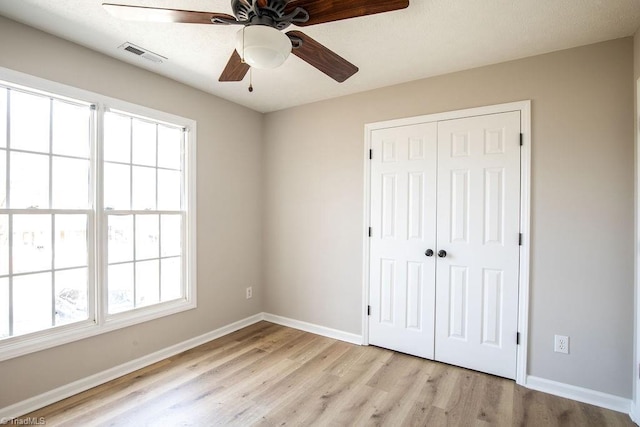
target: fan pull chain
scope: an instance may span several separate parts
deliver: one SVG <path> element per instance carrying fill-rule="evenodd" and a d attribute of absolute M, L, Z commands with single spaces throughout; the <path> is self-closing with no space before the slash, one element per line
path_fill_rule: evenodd
<path fill-rule="evenodd" d="M 246 63 L 245 60 L 245 56 L 244 52 L 245 48 L 245 33 L 246 25 L 242 30 L 242 48 L 241 59 L 241 63 Z M 252 68 L 249 68 L 250 82 L 248 89 L 249 92 L 253 92 L 252 79 Z"/>
<path fill-rule="evenodd" d="M 242 29 L 242 48 L 241 59 L 241 63 L 245 63 L 245 31 L 246 27 L 245 25 Z"/>

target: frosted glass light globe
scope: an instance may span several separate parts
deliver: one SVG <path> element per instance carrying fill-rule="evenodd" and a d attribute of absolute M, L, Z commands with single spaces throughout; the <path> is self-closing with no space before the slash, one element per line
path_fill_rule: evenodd
<path fill-rule="evenodd" d="M 240 30 L 237 34 L 236 45 L 236 49 L 241 58 L 252 67 L 259 68 L 275 68 L 281 65 L 287 58 L 291 51 L 292 47 L 290 39 L 282 32 L 272 27 L 261 25 L 251 25 Z"/>

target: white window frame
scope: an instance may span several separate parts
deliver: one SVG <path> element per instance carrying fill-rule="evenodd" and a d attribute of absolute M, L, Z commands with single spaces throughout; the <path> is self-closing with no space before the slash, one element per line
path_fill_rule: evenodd
<path fill-rule="evenodd" d="M 88 229 L 89 256 L 93 258 L 88 269 L 89 278 L 88 301 L 88 320 L 55 327 L 19 336 L 11 337 L 0 340 L 0 361 L 6 360 L 159 318 L 192 309 L 197 308 L 196 221 L 196 148 L 197 124 L 194 120 L 109 97 L 0 67 L 0 82 L 9 86 L 58 98 L 95 105 L 95 135 L 91 150 L 92 165 L 91 170 L 92 195 L 94 204 L 89 217 L 95 219 Z M 102 185 L 95 185 L 96 180 L 101 183 L 103 163 L 101 148 L 102 144 L 104 114 L 108 111 L 115 111 L 184 128 L 184 169 L 183 208 L 186 212 L 184 218 L 182 255 L 185 298 L 155 304 L 111 315 L 107 314 L 107 284 L 106 280 L 107 254 L 107 237 L 106 215 L 103 209 L 103 198 Z"/>

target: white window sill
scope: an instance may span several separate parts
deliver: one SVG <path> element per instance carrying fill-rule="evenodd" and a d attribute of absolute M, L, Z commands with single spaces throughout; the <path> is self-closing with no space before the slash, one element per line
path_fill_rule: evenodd
<path fill-rule="evenodd" d="M 156 319 L 196 308 L 196 301 L 183 299 L 154 305 L 110 316 L 101 324 L 91 320 L 44 330 L 27 335 L 8 338 L 0 341 L 0 361 L 6 360 L 69 343 Z"/>

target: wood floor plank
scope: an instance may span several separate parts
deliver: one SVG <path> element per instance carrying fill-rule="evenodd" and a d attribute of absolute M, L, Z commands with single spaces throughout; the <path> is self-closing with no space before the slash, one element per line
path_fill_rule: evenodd
<path fill-rule="evenodd" d="M 437 407 L 429 405 L 419 401 L 415 401 L 413 406 L 407 417 L 403 420 L 402 425 L 405 426 L 415 427 L 422 426 L 447 426 L 449 423 L 445 411 Z"/>
<path fill-rule="evenodd" d="M 627 415 L 524 388 L 512 381 L 371 346 L 358 346 L 266 322 L 259 322 L 248 327 L 39 410 L 24 417 L 44 417 L 48 426 L 237 426 L 264 426 L 287 425 L 312 426 L 533 426 L 625 427 L 634 425 Z"/>
<path fill-rule="evenodd" d="M 394 354 L 392 351 L 386 350 L 380 351 L 381 349 L 366 346 L 368 347 L 359 347 L 361 354 L 359 358 L 353 362 L 349 369 L 341 374 L 344 381 L 347 381 L 353 384 L 365 384 L 370 381 L 377 373 L 388 361 Z"/>
<path fill-rule="evenodd" d="M 367 383 L 370 386 L 385 391 L 389 392 L 398 385 L 398 378 L 399 374 L 404 380 L 406 374 L 407 374 L 419 359 L 400 353 L 393 353 L 389 359 Z"/>
<path fill-rule="evenodd" d="M 339 382 L 338 376 L 327 374 L 317 376 L 314 380 L 307 383 L 310 389 L 308 393 L 294 395 L 287 399 L 283 400 L 281 405 L 275 410 L 271 410 L 264 417 L 265 425 L 281 425 L 285 424 L 300 425 L 308 425 L 313 422 L 326 411 L 330 404 L 336 400 L 330 398 L 333 390 Z"/>
<path fill-rule="evenodd" d="M 335 427 L 344 426 L 363 426 L 368 425 L 372 416 L 387 398 L 388 393 L 378 389 L 373 388 L 364 384 L 357 384 L 353 387 L 351 395 L 345 399 L 345 403 L 335 416 L 327 425 Z"/>
<path fill-rule="evenodd" d="M 216 393 L 222 387 L 216 382 L 220 377 L 227 375 L 235 369 L 240 369 L 265 352 L 257 349 L 250 349 L 221 364 L 216 364 L 212 362 L 208 365 L 199 365 L 197 371 L 193 369 L 182 370 L 182 375 L 170 382 L 171 387 L 158 387 L 158 385 L 140 390 L 134 395 L 122 397 L 126 402 L 121 401 L 109 407 L 102 418 L 92 420 L 82 416 L 74 420 L 80 425 L 89 425 L 89 423 L 108 422 L 115 425 L 136 425 L 145 419 L 150 422 L 161 416 L 166 415 L 166 411 L 180 410 L 184 409 L 183 414 L 187 412 L 189 405 L 184 402 L 197 401 L 204 394 Z"/>
<path fill-rule="evenodd" d="M 480 422 L 478 425 L 486 424 L 493 425 L 512 425 L 512 413 L 511 409 L 513 404 L 513 382 L 505 379 L 488 375 L 481 376 L 482 382 L 482 386 L 479 392 L 481 395 L 480 406 L 476 418 Z"/>
<path fill-rule="evenodd" d="M 322 351 L 316 351 L 314 355 L 308 351 L 305 352 L 308 356 L 300 367 L 267 390 L 266 390 L 254 397 L 254 400 L 268 404 L 272 402 L 274 403 L 285 400 L 291 395 L 295 395 L 308 387 L 308 382 L 313 382 L 315 376 L 319 376 L 323 370 L 344 353 L 348 350 L 349 344 L 337 341 L 327 346 L 321 343 L 319 348 Z M 292 359 L 299 362 L 299 358 Z"/>
<path fill-rule="evenodd" d="M 455 386 L 458 382 L 459 376 L 464 372 L 460 369 L 446 365 L 440 365 L 435 368 L 426 385 L 429 391 L 422 396 L 426 399 L 433 398 L 432 405 L 443 410 L 447 410 L 452 401 L 452 397 L 456 392 Z"/>
<path fill-rule="evenodd" d="M 125 393 L 130 390 L 136 387 L 140 382 L 153 376 L 156 371 L 164 369 L 172 363 L 166 359 L 162 361 L 146 367 L 128 375 L 116 379 L 108 383 L 90 389 L 82 393 L 72 396 L 57 403 L 41 409 L 38 413 L 47 419 L 49 423 L 54 422 L 58 419 L 69 419 L 94 410 L 101 411 L 104 406 L 114 399 L 117 394 Z M 61 411 L 57 407 L 65 408 Z"/>
<path fill-rule="evenodd" d="M 471 420 L 475 421 L 477 417 L 473 416 L 478 413 L 482 395 L 480 394 L 479 379 L 480 374 L 466 370 L 459 375 L 455 386 L 446 405 L 445 413 L 451 425 L 461 425 L 468 424 Z"/>
<path fill-rule="evenodd" d="M 263 356 L 265 352 L 259 349 L 252 349 L 233 359 L 224 364 L 203 372 L 156 398 L 137 406 L 132 410 L 111 421 L 118 425 L 140 425 L 143 420 L 154 421 L 169 420 L 176 417 L 183 417 L 185 413 L 191 413 L 197 410 L 198 405 L 206 398 L 224 391 L 224 380 L 235 373 Z"/>
<path fill-rule="evenodd" d="M 400 368 L 396 367 L 393 372 L 395 378 L 388 390 L 387 397 L 373 414 L 370 419 L 371 424 L 378 424 L 383 425 L 404 420 L 414 408 L 415 401 L 419 400 L 421 391 L 429 377 L 429 370 L 423 369 L 424 365 L 421 359 L 410 356 L 403 355 L 403 364 Z M 388 372 L 392 364 L 390 363 L 382 369 Z M 376 381 L 371 381 L 367 384 L 372 385 Z M 385 382 L 383 387 L 388 387 Z M 377 382 L 377 387 L 381 384 Z"/>

